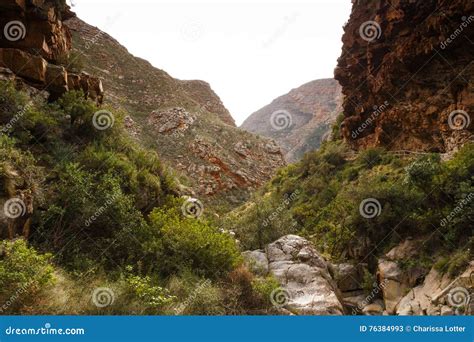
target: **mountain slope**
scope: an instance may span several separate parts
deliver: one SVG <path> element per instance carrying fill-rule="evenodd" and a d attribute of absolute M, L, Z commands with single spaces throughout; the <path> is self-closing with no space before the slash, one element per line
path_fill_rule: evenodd
<path fill-rule="evenodd" d="M 342 110 L 341 106 L 342 100 L 340 85 L 333 79 L 320 79 L 305 84 L 276 99 L 271 103 L 250 115 L 241 126 L 245 130 L 275 139 L 285 151 L 285 158 L 289 161 L 297 161 L 304 153 L 319 147 L 323 138 L 330 130 L 331 125 Z"/>
<path fill-rule="evenodd" d="M 237 128 L 231 116 L 219 98 L 204 81 L 183 81 L 175 79 L 162 70 L 156 68 L 146 61 L 133 56 L 112 37 L 77 18 L 73 18 L 65 22 L 72 32 L 74 49 L 78 57 L 73 63 L 90 72 L 101 77 L 107 91 L 106 102 L 118 109 L 122 108 L 132 114 L 126 120 L 130 133 L 143 144 L 156 150 L 164 162 L 178 172 L 184 183 L 202 199 L 227 203 L 238 203 L 245 199 L 251 191 L 270 178 L 276 169 L 285 164 L 281 154 L 275 143 L 270 140 L 262 139 Z"/>

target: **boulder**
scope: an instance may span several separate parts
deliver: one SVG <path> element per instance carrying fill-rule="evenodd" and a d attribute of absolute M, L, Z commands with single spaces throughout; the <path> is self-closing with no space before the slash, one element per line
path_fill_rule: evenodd
<path fill-rule="evenodd" d="M 340 291 L 345 292 L 354 291 L 362 289 L 362 285 L 364 280 L 364 273 L 367 268 L 367 264 L 361 264 L 355 265 L 348 263 L 343 263 L 334 265 L 335 273 L 335 278 L 338 287 Z"/>
<path fill-rule="evenodd" d="M 283 289 L 287 295 L 286 301 L 284 307 L 293 313 L 307 315 L 342 315 L 344 311 L 336 284 L 329 271 L 328 263 L 311 245 L 308 241 L 301 237 L 294 235 L 287 235 L 270 244 L 266 247 L 266 253 L 269 263 L 269 270 L 281 284 Z"/>
<path fill-rule="evenodd" d="M 256 274 L 265 276 L 269 270 L 269 265 L 267 257 L 265 252 L 261 250 L 256 250 L 254 251 L 246 251 L 242 253 L 242 255 L 246 263 L 250 270 Z"/>
<path fill-rule="evenodd" d="M 426 277 L 423 284 L 415 287 L 408 292 L 399 302 L 396 312 L 399 315 L 425 315 L 429 314 L 440 315 L 440 307 L 433 305 L 432 301 L 433 295 L 446 287 L 451 281 L 448 277 L 441 274 L 433 268 Z"/>
<path fill-rule="evenodd" d="M 381 259 L 378 264 L 378 268 L 377 275 L 380 283 L 384 283 L 384 287 L 382 288 L 384 301 L 386 310 L 389 314 L 394 314 L 398 304 L 405 294 L 408 287 L 403 280 L 404 276 L 402 271 L 396 262 L 391 261 L 383 259 Z"/>
<path fill-rule="evenodd" d="M 13 73 L 30 81 L 41 84 L 45 84 L 46 80 L 46 74 L 48 63 L 46 60 L 41 57 L 35 56 L 18 49 L 6 48 L 0 48 L 0 66 L 10 69 Z"/>
<path fill-rule="evenodd" d="M 166 111 L 154 111 L 149 115 L 148 119 L 148 123 L 157 130 L 158 133 L 165 134 L 174 134 L 176 133 L 181 134 L 185 131 L 192 125 L 196 118 L 184 109 L 179 107 L 175 107 L 170 109 Z"/>
<path fill-rule="evenodd" d="M 52 64 L 48 64 L 46 71 L 46 88 L 51 94 L 59 96 L 68 91 L 68 80 L 67 73 L 64 67 Z"/>

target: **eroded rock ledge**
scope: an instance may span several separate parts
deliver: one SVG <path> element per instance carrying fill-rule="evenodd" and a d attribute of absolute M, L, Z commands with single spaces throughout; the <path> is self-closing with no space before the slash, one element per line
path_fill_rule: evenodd
<path fill-rule="evenodd" d="M 72 47 L 70 30 L 61 21 L 75 15 L 67 5 L 60 5 L 58 1 L 44 0 L 29 1 L 19 0 L 5 0 L 0 2 L 0 26 L 3 33 L 0 39 L 0 67 L 7 68 L 23 81 L 39 89 L 47 91 L 53 100 L 59 97 L 68 90 L 82 90 L 85 95 L 98 103 L 102 103 L 104 91 L 101 80 L 85 73 L 74 73 L 67 70 L 70 64 L 69 53 Z"/>
<path fill-rule="evenodd" d="M 344 29 L 342 53 L 335 71 L 335 78 L 340 82 L 345 99 L 343 105 L 345 118 L 341 132 L 354 149 L 361 149 L 370 146 L 383 146 L 392 150 L 414 150 L 440 152 L 448 152 L 472 138 L 474 111 L 474 64 L 472 58 L 474 51 L 474 2 L 461 0 L 397 1 L 378 0 L 374 1 L 354 1 L 351 16 Z M 449 124 L 450 114 L 455 110 L 464 112 L 463 116 L 451 117 L 456 125 L 463 125 L 462 120 L 472 122 L 461 129 L 453 129 Z"/>

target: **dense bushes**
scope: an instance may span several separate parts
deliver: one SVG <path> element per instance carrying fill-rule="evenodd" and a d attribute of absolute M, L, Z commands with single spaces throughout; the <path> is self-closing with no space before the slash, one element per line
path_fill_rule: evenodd
<path fill-rule="evenodd" d="M 223 296 L 219 280 L 240 263 L 240 254 L 235 240 L 231 235 L 221 232 L 203 217 L 196 219 L 184 217 L 180 208 L 183 201 L 176 197 L 175 182 L 162 165 L 156 153 L 142 147 L 128 135 L 123 126 L 121 113 L 107 111 L 113 123 L 108 129 L 97 129 L 94 117 L 99 109 L 79 92 L 68 92 L 56 102 L 47 103 L 41 98 L 33 98 L 25 92 L 19 91 L 9 82 L 0 82 L 0 103 L 2 131 L 0 138 L 0 175 L 5 179 L 15 178 L 12 184 L 12 193 L 20 189 L 30 188 L 34 198 L 33 223 L 30 244 L 39 250 L 53 252 L 55 263 L 62 275 L 56 290 L 63 291 L 64 287 L 79 300 L 86 298 L 87 305 L 69 305 L 73 313 L 97 313 L 97 309 L 90 305 L 90 286 L 100 287 L 102 283 L 112 284 L 121 298 L 114 307 L 100 312 L 117 313 L 165 313 L 180 302 L 167 288 L 168 278 L 188 272 L 201 279 L 211 278 L 214 283 L 207 294 L 218 293 Z M 39 256 L 23 240 L 7 248 L 9 257 L 0 261 L 0 282 L 3 286 L 2 296 L 7 296 L 29 276 L 48 263 L 49 256 Z M 46 306 L 53 312 L 63 312 L 57 299 L 50 298 Z M 25 310 L 29 297 L 23 296 L 11 312 Z M 39 280 L 40 288 L 47 283 L 46 277 Z M 46 275 L 50 276 L 51 270 L 47 268 Z"/>
<path fill-rule="evenodd" d="M 440 255 L 449 255 L 459 249 L 467 249 L 468 237 L 472 237 L 472 224 L 474 217 L 474 190 L 473 186 L 474 156 L 474 144 L 467 144 L 450 161 L 442 162 L 437 154 L 428 154 L 417 157 L 400 158 L 379 148 L 366 150 L 356 155 L 347 150 L 341 141 L 327 143 L 317 152 L 308 153 L 301 162 L 283 169 L 253 200 L 255 204 L 248 204 L 234 212 L 230 223 L 236 230 L 246 248 L 258 248 L 263 244 L 258 241 L 258 228 L 249 229 L 249 222 L 265 222 L 273 212 L 277 212 L 281 229 L 276 229 L 280 235 L 296 232 L 312 240 L 320 250 L 335 259 L 360 258 L 381 253 L 391 246 L 410 236 L 426 237 L 425 252 L 435 259 Z M 372 219 L 361 215 L 361 202 L 374 199 L 380 206 Z M 278 210 L 278 203 L 290 193 L 299 194 L 282 210 Z M 461 263 L 466 257 L 453 258 L 453 263 Z M 262 241 L 267 244 L 275 236 L 269 236 Z M 264 214 L 257 220 L 258 210 Z M 451 269 L 461 269 L 452 265 Z"/>
<path fill-rule="evenodd" d="M 0 241 L 0 313 L 4 314 L 13 313 L 18 313 L 18 311 L 27 312 L 29 306 L 35 303 L 39 294 L 53 283 L 53 268 L 50 263 L 51 255 L 46 253 L 42 255 L 38 253 L 32 248 L 28 247 L 26 242 L 22 239 L 11 241 Z"/>
<path fill-rule="evenodd" d="M 200 274 L 210 277 L 215 277 L 226 273 L 236 266 L 239 261 L 239 251 L 233 237 L 226 233 L 219 232 L 216 228 L 212 227 L 206 223 L 196 219 L 184 217 L 179 210 L 175 207 L 165 210 L 157 208 L 150 214 L 150 230 L 159 236 L 160 244 L 155 262 L 159 265 L 160 271 L 166 274 L 172 274 L 187 269 L 191 269 Z M 145 256 L 148 252 L 153 250 L 155 246 L 148 246 L 149 242 L 145 242 L 144 250 Z"/>

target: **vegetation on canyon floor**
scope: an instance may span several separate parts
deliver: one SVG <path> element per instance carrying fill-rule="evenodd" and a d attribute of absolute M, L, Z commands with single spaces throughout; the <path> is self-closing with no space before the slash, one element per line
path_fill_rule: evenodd
<path fill-rule="evenodd" d="M 331 260 L 358 262 L 368 254 L 372 260 L 405 238 L 425 237 L 422 246 L 423 256 L 414 260 L 404 260 L 402 266 L 407 268 L 436 263 L 438 269 L 453 275 L 465 268 L 472 256 L 473 244 L 472 236 L 473 202 L 467 201 L 458 213 L 455 208 L 473 193 L 474 145 L 467 145 L 447 161 L 441 161 L 439 153 L 403 158 L 376 147 L 353 155 L 341 140 L 326 142 L 319 151 L 309 153 L 299 162 L 281 169 L 272 181 L 255 194 L 251 201 L 222 218 L 216 218 L 209 207 L 206 215 L 197 219 L 183 216 L 174 178 L 161 163 L 155 153 L 140 146 L 127 135 L 117 113 L 113 127 L 102 132 L 92 127 L 92 117 L 98 109 L 79 92 L 68 92 L 56 102 L 48 103 L 38 97 L 31 98 L 8 82 L 2 82 L 0 104 L 4 123 L 13 122 L 15 113 L 21 113 L 21 122 L 6 126 L 0 138 L 0 160 L 4 190 L 9 184 L 31 193 L 37 203 L 31 217 L 32 227 L 28 245 L 23 239 L 2 241 L 0 259 L 1 303 L 10 303 L 2 307 L 3 313 L 215 314 L 271 313 L 270 293 L 279 285 L 272 277 L 256 278 L 242 263 L 240 251 L 259 248 L 288 233 L 296 233 L 307 238 Z M 114 305 L 101 310 L 91 302 L 90 292 L 104 284 L 113 291 Z M 377 199 L 381 206 L 377 216 L 368 219 L 360 215 L 360 203 L 367 198 Z"/>

